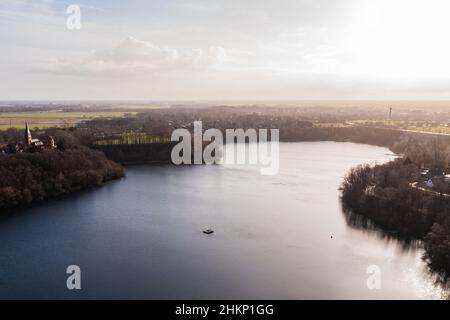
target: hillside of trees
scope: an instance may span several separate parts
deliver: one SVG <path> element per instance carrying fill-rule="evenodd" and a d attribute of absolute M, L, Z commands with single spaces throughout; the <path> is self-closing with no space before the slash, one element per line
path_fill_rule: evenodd
<path fill-rule="evenodd" d="M 345 178 L 342 185 L 342 200 L 345 206 L 357 213 L 366 217 L 382 228 L 398 235 L 417 238 L 424 240 L 425 258 L 431 269 L 436 272 L 446 281 L 450 276 L 450 199 L 442 195 L 424 191 L 411 187 L 410 182 L 417 181 L 419 174 L 419 167 L 412 162 L 400 158 L 388 163 L 371 167 L 366 165 L 353 168 Z"/>
<path fill-rule="evenodd" d="M 120 178 L 125 174 L 121 166 L 105 157 L 103 153 L 81 146 L 74 146 L 63 150 L 46 150 L 34 153 L 20 153 L 0 156 L 0 210 L 52 198 L 71 193 L 87 188 L 99 186 L 110 180 Z"/>

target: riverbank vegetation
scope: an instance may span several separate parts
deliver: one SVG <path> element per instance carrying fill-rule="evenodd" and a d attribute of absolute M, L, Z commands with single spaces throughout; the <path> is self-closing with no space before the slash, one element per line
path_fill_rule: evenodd
<path fill-rule="evenodd" d="M 414 182 L 420 180 L 420 164 L 424 162 L 439 171 L 448 155 L 441 149 L 435 151 L 432 144 L 422 145 L 422 150 L 418 141 L 414 152 L 404 150 L 407 155 L 385 164 L 373 166 L 362 165 L 352 169 L 344 179 L 342 186 L 342 200 L 345 206 L 357 213 L 366 217 L 385 230 L 400 236 L 412 237 L 424 240 L 425 258 L 431 269 L 439 274 L 444 281 L 448 280 L 450 276 L 450 198 L 446 194 L 414 187 Z M 429 157 L 424 157 L 425 153 Z"/>
<path fill-rule="evenodd" d="M 23 152 L 14 154 L 0 155 L 0 209 L 4 209 L 40 201 L 49 198 L 57 197 L 84 189 L 99 186 L 110 180 L 119 178 L 124 175 L 124 170 L 120 165 L 106 158 L 102 152 L 90 149 L 80 144 L 77 138 L 67 131 L 55 132 L 58 150 L 44 150 L 40 152 L 29 153 Z"/>

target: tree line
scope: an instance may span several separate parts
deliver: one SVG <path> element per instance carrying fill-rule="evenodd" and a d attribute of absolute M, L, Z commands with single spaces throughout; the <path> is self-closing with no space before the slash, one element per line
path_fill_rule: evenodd
<path fill-rule="evenodd" d="M 99 186 L 110 180 L 119 178 L 124 175 L 124 170 L 120 165 L 106 158 L 102 152 L 90 149 L 77 143 L 77 139 L 68 132 L 60 132 L 57 136 L 58 150 L 46 150 L 34 153 L 21 153 L 5 155 L 0 155 L 0 209 L 5 209 L 63 195 L 75 192 L 86 188 Z"/>
<path fill-rule="evenodd" d="M 342 200 L 345 206 L 357 213 L 368 218 L 384 229 L 405 236 L 424 239 L 425 258 L 431 269 L 439 274 L 443 280 L 447 281 L 450 276 L 450 198 L 430 192 L 426 192 L 411 187 L 411 182 L 418 180 L 420 169 L 415 163 L 399 158 L 394 161 L 381 165 L 374 166 L 362 165 L 352 169 L 344 179 L 342 186 Z"/>

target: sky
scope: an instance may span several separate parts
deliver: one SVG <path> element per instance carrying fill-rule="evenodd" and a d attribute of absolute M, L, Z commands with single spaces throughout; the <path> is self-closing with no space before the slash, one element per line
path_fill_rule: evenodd
<path fill-rule="evenodd" d="M 312 100 L 367 100 L 405 99 L 450 100 L 450 42 L 447 36 L 450 29 L 450 1 L 446 0 L 154 0 L 84 0 L 77 2 L 54 0 L 0 0 L 0 100 Z M 66 10 L 72 5 L 79 5 L 81 25 L 79 29 L 68 29 L 67 22 L 73 15 Z"/>

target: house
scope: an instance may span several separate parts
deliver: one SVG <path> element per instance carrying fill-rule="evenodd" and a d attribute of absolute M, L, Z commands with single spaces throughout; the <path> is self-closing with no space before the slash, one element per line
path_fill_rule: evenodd
<path fill-rule="evenodd" d="M 430 177 L 430 170 L 427 168 L 425 168 L 420 171 L 420 176 L 424 179 L 426 179 Z"/>
<path fill-rule="evenodd" d="M 38 139 L 32 139 L 30 144 L 29 145 L 33 151 L 40 150 L 42 150 L 44 147 L 44 145 L 42 141 Z"/>
<path fill-rule="evenodd" d="M 40 135 L 40 140 L 41 140 L 45 148 L 55 148 L 55 145 L 53 137 L 49 135 L 42 135 L 41 137 Z"/>

